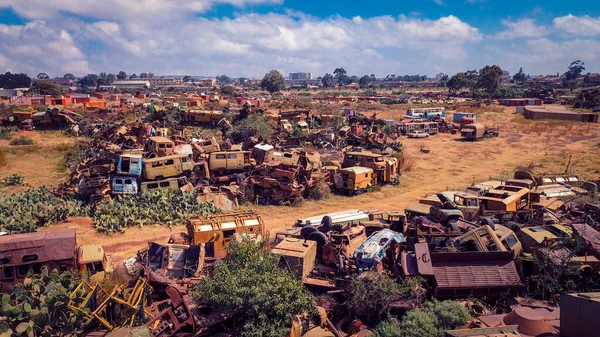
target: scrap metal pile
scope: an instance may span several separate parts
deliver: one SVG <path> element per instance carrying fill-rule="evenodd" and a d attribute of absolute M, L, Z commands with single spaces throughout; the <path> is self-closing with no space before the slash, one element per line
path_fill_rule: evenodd
<path fill-rule="evenodd" d="M 358 116 L 352 110 L 342 122 L 348 125 L 337 130 L 332 127 L 309 128 L 308 123 L 326 123 L 328 118 L 312 116 L 309 111 L 286 111 L 270 117 L 277 120 L 281 131 L 270 139 L 242 138 L 240 144 L 233 144 L 231 138 L 227 137 L 231 130 L 231 123 L 220 113 L 184 109 L 176 112 L 185 116 L 180 124 L 163 127 L 167 122 L 155 120 L 151 123 L 139 120 L 133 123 L 81 123 L 79 131 L 93 139 L 85 145 L 84 159 L 73 168 L 69 187 L 62 186 L 64 192 L 76 191 L 93 202 L 117 196 L 164 189 L 196 192 L 200 195 L 211 194 L 204 200 L 218 200 L 213 194 L 227 195 L 225 210 L 237 209 L 237 196 L 254 203 L 268 204 L 295 203 L 309 197 L 315 188 L 326 188 L 342 194 L 360 194 L 375 185 L 396 184 L 400 173 L 402 150 L 397 133 L 383 133 L 381 120 Z M 214 136 L 207 136 L 201 139 L 186 135 L 186 124 L 214 124 L 219 129 Z M 280 116 L 286 116 L 295 123 L 297 129 L 293 129 L 287 119 L 282 120 Z M 358 172 L 354 166 L 364 167 Z"/>

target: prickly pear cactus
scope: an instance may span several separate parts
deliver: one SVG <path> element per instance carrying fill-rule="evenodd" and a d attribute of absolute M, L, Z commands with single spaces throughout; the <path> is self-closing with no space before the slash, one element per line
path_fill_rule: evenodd
<path fill-rule="evenodd" d="M 50 272 L 44 266 L 40 274 L 35 275 L 30 270 L 23 283 L 15 286 L 14 291 L 10 294 L 3 294 L 1 298 L 0 319 L 0 337 L 32 336 L 75 336 L 80 329 L 84 319 L 83 314 L 72 312 L 68 307 L 69 297 L 77 285 L 73 280 L 71 274 L 67 273 L 60 274 L 56 269 Z M 76 293 L 73 302 L 77 303 L 84 300 Z"/>

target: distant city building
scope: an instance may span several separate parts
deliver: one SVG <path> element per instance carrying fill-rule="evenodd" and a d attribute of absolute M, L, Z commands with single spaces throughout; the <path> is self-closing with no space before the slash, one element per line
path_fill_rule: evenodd
<path fill-rule="evenodd" d="M 437 82 L 438 81 L 441 81 L 443 77 L 444 78 L 446 76 L 448 76 L 444 73 L 440 73 L 438 74 L 437 74 L 435 78 Z"/>
<path fill-rule="evenodd" d="M 292 72 L 294 73 L 289 73 L 289 79 L 292 80 L 311 80 L 312 78 L 312 73 L 308 72 Z"/>
<path fill-rule="evenodd" d="M 112 83 L 112 86 L 116 89 L 135 89 L 150 88 L 151 85 L 149 81 L 145 80 L 131 80 L 127 81 L 116 81 Z"/>
<path fill-rule="evenodd" d="M 184 84 L 184 83 L 182 78 L 152 78 L 148 79 L 152 87 L 161 87 L 180 86 Z"/>
<path fill-rule="evenodd" d="M 195 79 L 194 82 L 197 86 L 204 87 L 214 87 L 216 84 L 216 78 L 203 78 L 199 79 Z"/>

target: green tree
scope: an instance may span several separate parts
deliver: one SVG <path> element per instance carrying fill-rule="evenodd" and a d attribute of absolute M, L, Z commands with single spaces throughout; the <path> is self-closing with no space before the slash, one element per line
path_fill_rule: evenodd
<path fill-rule="evenodd" d="M 331 74 L 327 73 L 323 76 L 322 81 L 323 88 L 331 88 L 333 87 L 335 83 L 334 78 Z"/>
<path fill-rule="evenodd" d="M 38 79 L 50 79 L 49 75 L 46 73 L 42 73 L 44 72 L 40 73 L 37 76 Z"/>
<path fill-rule="evenodd" d="M 583 83 L 586 84 L 590 84 L 591 82 L 591 73 L 588 72 L 584 77 L 583 79 Z"/>
<path fill-rule="evenodd" d="M 513 78 L 514 81 L 520 84 L 522 84 L 526 81 L 527 77 L 524 73 L 522 67 L 518 70 L 520 71 L 514 75 Z"/>
<path fill-rule="evenodd" d="M 125 71 L 120 71 L 117 75 L 117 79 L 122 81 L 123 80 L 127 80 L 128 78 L 128 76 Z"/>
<path fill-rule="evenodd" d="M 360 78 L 358 82 L 361 88 L 362 87 L 367 87 L 370 81 L 371 81 L 371 77 L 367 76 L 369 75 L 364 75 L 364 76 Z"/>
<path fill-rule="evenodd" d="M 265 74 L 260 84 L 261 88 L 268 91 L 272 94 L 280 91 L 285 88 L 285 82 L 284 78 L 279 71 L 275 70 L 271 70 L 269 73 Z"/>
<path fill-rule="evenodd" d="M 219 88 L 221 89 L 221 94 L 228 95 L 235 95 L 236 91 L 234 87 L 230 85 L 223 85 Z"/>
<path fill-rule="evenodd" d="M 11 74 L 9 71 L 4 74 L 0 75 L 0 87 L 9 89 L 18 88 L 29 88 L 31 85 L 31 78 L 24 73 L 16 74 Z"/>
<path fill-rule="evenodd" d="M 375 327 L 371 336 L 376 337 L 420 337 L 424 336 L 433 337 L 443 337 L 446 330 L 456 329 L 467 323 L 471 318 L 467 309 L 458 302 L 454 301 L 435 301 L 431 302 L 427 302 L 418 310 L 412 310 L 407 313 L 400 322 L 394 318 L 389 318 Z"/>
<path fill-rule="evenodd" d="M 75 80 L 75 76 L 71 73 L 66 73 L 63 77 L 63 79 Z"/>
<path fill-rule="evenodd" d="M 243 119 L 239 122 L 234 123 L 231 136 L 235 141 L 244 141 L 251 137 L 257 137 L 266 140 L 272 137 L 275 133 L 278 124 L 272 119 L 264 116 L 256 115 L 252 115 Z"/>
<path fill-rule="evenodd" d="M 476 89 L 476 85 L 478 81 L 479 77 L 479 72 L 476 70 L 469 70 L 465 72 L 465 76 L 467 81 L 466 87 L 468 87 L 470 89 Z"/>
<path fill-rule="evenodd" d="M 96 74 L 89 74 L 81 78 L 79 82 L 81 86 L 88 87 L 96 86 L 99 78 L 100 77 Z"/>
<path fill-rule="evenodd" d="M 49 81 L 35 81 L 31 87 L 31 91 L 37 93 L 41 95 L 48 95 L 57 96 L 61 94 L 61 89 L 60 85 L 55 84 Z"/>
<path fill-rule="evenodd" d="M 217 264 L 211 276 L 203 278 L 191 292 L 192 297 L 200 304 L 208 304 L 217 309 L 232 314 L 235 335 L 244 337 L 251 336 L 280 337 L 286 335 L 290 328 L 292 319 L 297 315 L 304 312 L 315 313 L 316 309 L 311 296 L 305 292 L 302 282 L 295 278 L 290 271 L 278 267 L 278 257 L 265 248 L 263 243 L 258 243 L 245 237 L 241 242 L 233 240 L 225 258 L 222 262 Z"/>
<path fill-rule="evenodd" d="M 465 73 L 464 72 L 460 72 L 451 77 L 446 83 L 446 85 L 449 89 L 450 91 L 454 93 L 467 86 L 467 78 Z"/>
<path fill-rule="evenodd" d="M 334 75 L 336 79 L 337 83 L 341 85 L 346 83 L 347 76 L 346 75 L 347 71 L 343 68 L 336 68 L 334 71 Z"/>
<path fill-rule="evenodd" d="M 134 73 L 135 74 L 133 74 L 128 78 L 131 80 L 137 79 L 138 77 L 138 75 Z"/>
<path fill-rule="evenodd" d="M 477 82 L 476 87 L 484 90 L 489 98 L 497 94 L 498 89 L 501 82 L 503 71 L 499 66 L 495 65 L 491 66 L 487 65 L 479 71 L 479 76 Z"/>
<path fill-rule="evenodd" d="M 565 75 L 567 81 L 570 81 L 578 79 L 586 68 L 585 69 L 585 64 L 581 60 L 578 60 L 574 61 L 569 65 L 568 70 Z"/>

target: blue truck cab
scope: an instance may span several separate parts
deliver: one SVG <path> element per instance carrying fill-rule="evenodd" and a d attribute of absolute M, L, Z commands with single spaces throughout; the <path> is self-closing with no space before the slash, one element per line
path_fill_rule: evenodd
<path fill-rule="evenodd" d="M 143 164 L 142 163 L 142 158 L 141 154 L 122 154 L 119 158 L 117 165 L 117 171 L 116 169 L 118 175 L 124 175 L 141 176 Z"/>
<path fill-rule="evenodd" d="M 112 193 L 116 195 L 129 195 L 138 194 L 139 186 L 138 182 L 139 178 L 130 176 L 114 176 L 112 180 Z"/>

